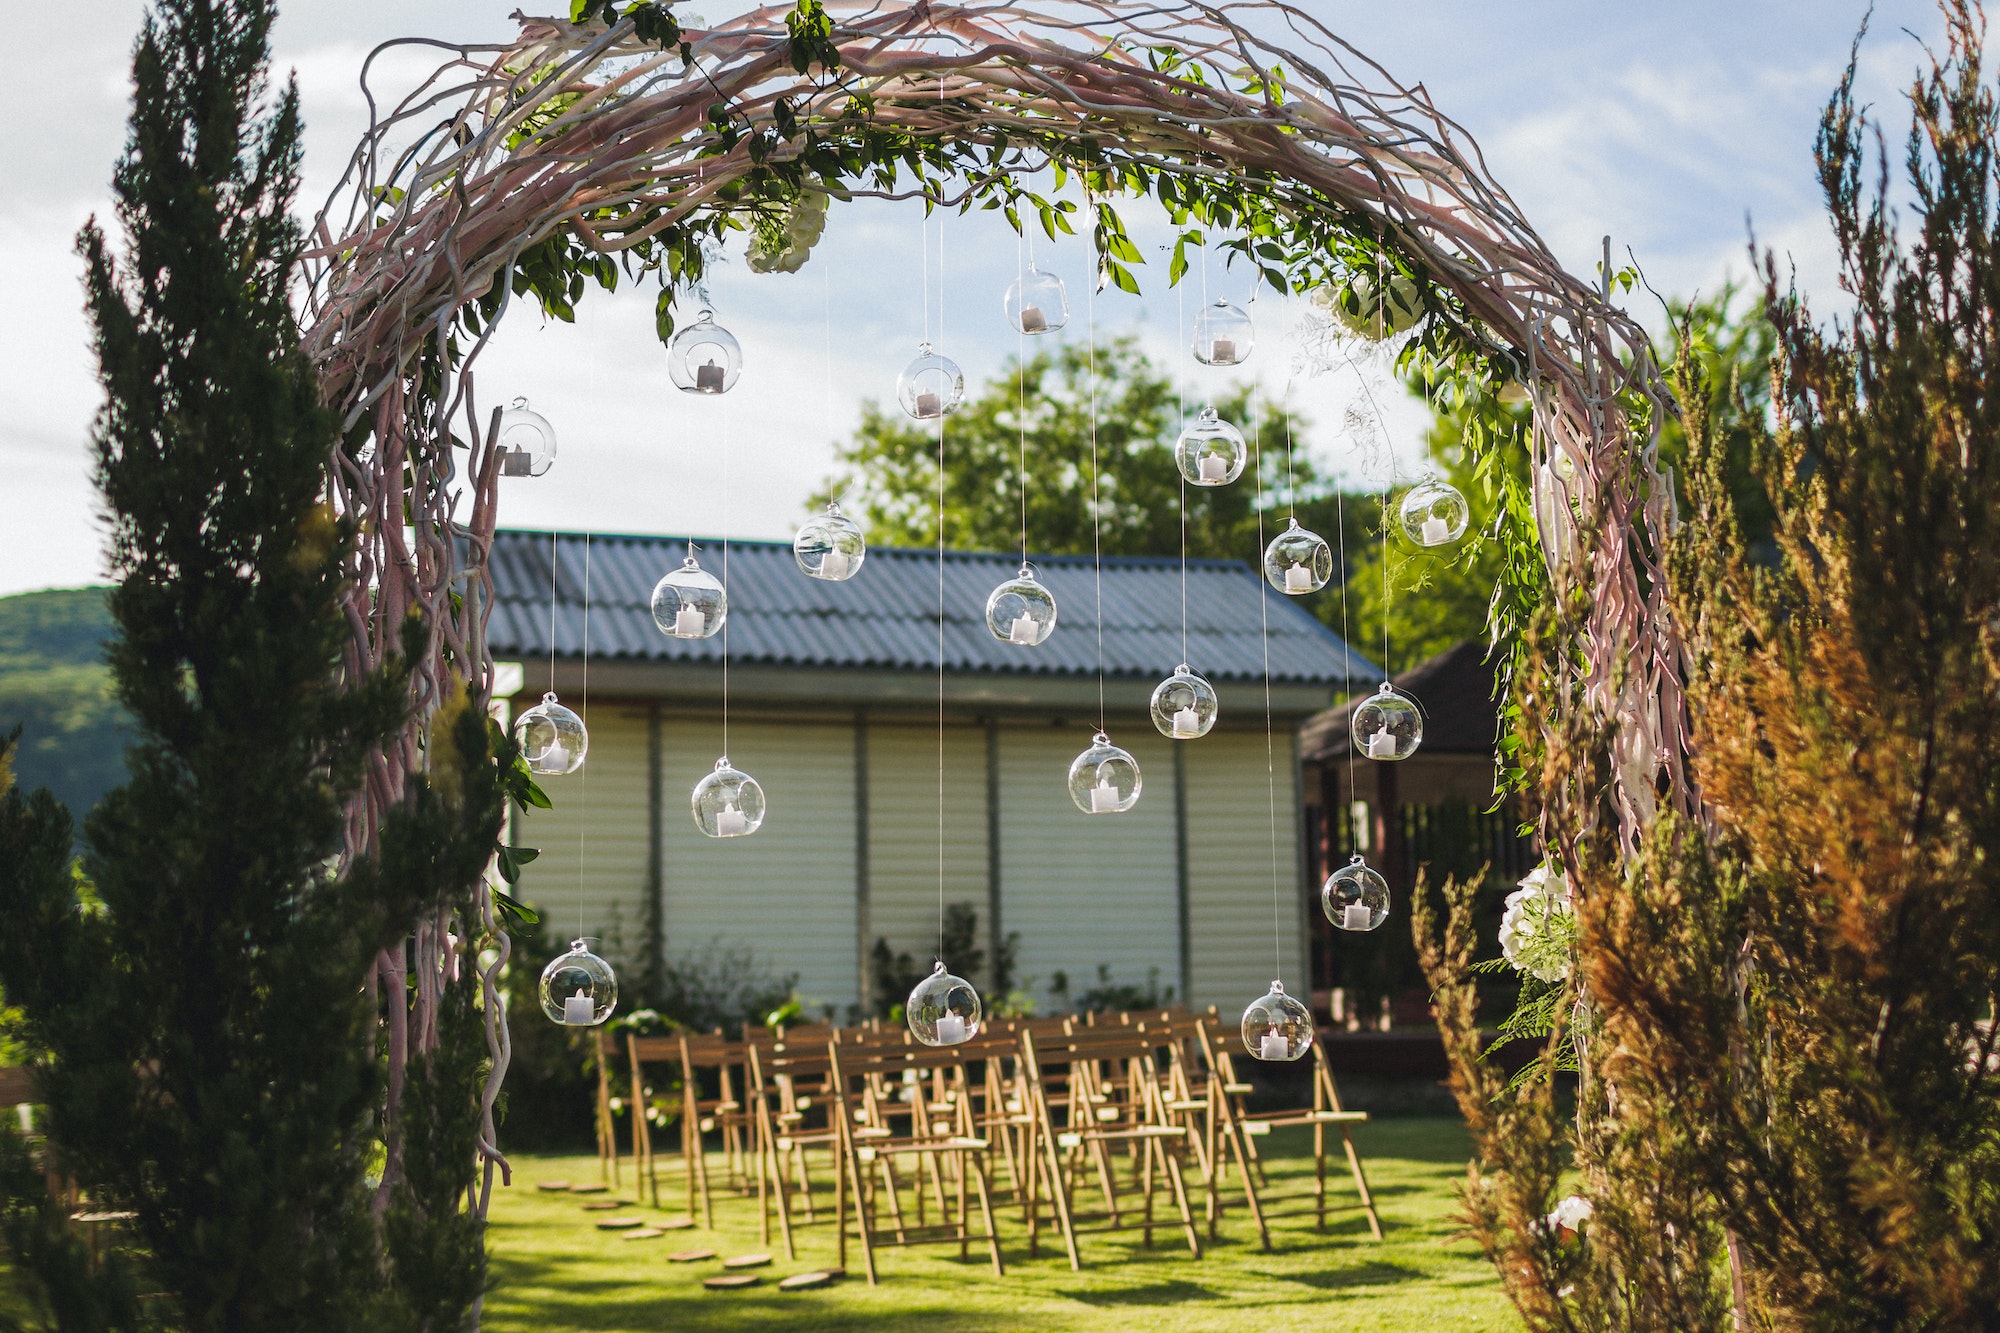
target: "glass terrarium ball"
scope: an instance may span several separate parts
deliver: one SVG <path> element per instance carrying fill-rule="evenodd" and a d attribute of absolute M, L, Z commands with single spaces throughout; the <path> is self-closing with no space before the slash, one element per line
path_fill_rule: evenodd
<path fill-rule="evenodd" d="M 858 572 L 866 556 L 866 543 L 861 529 L 842 513 L 837 503 L 829 503 L 823 513 L 810 519 L 799 529 L 794 541 L 795 558 L 800 569 L 811 577 L 828 581 L 846 581 Z"/>
<path fill-rule="evenodd" d="M 695 557 L 691 555 L 686 558 L 682 567 L 663 576 L 656 585 L 651 598 L 652 614 L 658 628 L 670 638 L 696 639 L 712 636 L 721 629 L 727 614 L 727 596 L 719 581 L 702 569 Z"/>
<path fill-rule="evenodd" d="M 1385 878 L 1366 864 L 1364 858 L 1357 853 L 1348 865 L 1340 868 L 1326 879 L 1322 892 L 1322 908 L 1327 919 L 1338 929 L 1358 932 L 1373 931 L 1386 920 L 1390 911 L 1390 892 Z"/>
<path fill-rule="evenodd" d="M 986 606 L 986 623 L 993 636 L 1000 641 L 1022 646 L 1034 646 L 1045 642 L 1053 632 L 1057 619 L 1057 606 L 1050 591 L 1038 582 L 1029 566 L 1023 565 L 1016 577 L 999 584 L 989 596 Z"/>
<path fill-rule="evenodd" d="M 1448 482 L 1432 477 L 1411 488 L 1403 497 L 1399 506 L 1400 523 L 1408 539 L 1421 547 L 1432 548 L 1446 546 L 1458 541 L 1465 533 L 1469 520 L 1469 506 L 1463 494 Z"/>
<path fill-rule="evenodd" d="M 587 731 L 582 720 L 576 713 L 557 702 L 557 695 L 552 691 L 545 694 L 541 703 L 524 711 L 514 722 L 513 735 L 531 772 L 540 775 L 564 775 L 575 771 L 583 765 L 588 745 Z"/>
<path fill-rule="evenodd" d="M 690 393 L 721 394 L 733 387 L 742 373 L 742 357 L 740 345 L 733 335 L 714 322 L 712 311 L 703 309 L 695 323 L 676 331 L 668 346 L 669 375 L 677 387 Z"/>
<path fill-rule="evenodd" d="M 922 1043 L 929 1046 L 950 1046 L 962 1043 L 977 1035 L 982 1018 L 982 1005 L 976 989 L 968 981 L 947 972 L 943 961 L 938 961 L 932 973 L 912 990 L 905 1004 L 906 1020 L 912 1034 Z"/>
<path fill-rule="evenodd" d="M 1065 326 L 1068 316 L 1065 287 L 1060 278 L 1031 266 L 1007 288 L 1003 301 L 1003 309 L 1009 323 L 1021 334 L 1035 335 L 1057 331 Z"/>
<path fill-rule="evenodd" d="M 1254 328 L 1246 311 L 1219 297 L 1214 303 L 1203 308 L 1194 321 L 1192 351 L 1197 361 L 1207 365 L 1224 366 L 1239 364 L 1249 357 L 1254 346 Z"/>
<path fill-rule="evenodd" d="M 757 831 L 766 815 L 765 793 L 753 777 L 731 766 L 726 755 L 718 759 L 713 771 L 702 778 L 693 789 L 691 801 L 693 818 L 701 831 L 708 836 L 718 838 L 746 836 Z"/>
<path fill-rule="evenodd" d="M 1303 595 L 1318 591 L 1330 581 L 1333 568 L 1333 556 L 1330 546 L 1321 536 L 1301 527 L 1294 518 L 1285 530 L 1270 542 L 1264 555 L 1264 568 L 1267 579 L 1274 588 L 1291 595 Z"/>
<path fill-rule="evenodd" d="M 1351 732 L 1355 749 L 1370 759 L 1389 761 L 1405 760 L 1419 748 L 1423 731 L 1423 715 L 1415 700 L 1384 681 L 1376 693 L 1357 706 L 1352 715 Z"/>
<path fill-rule="evenodd" d="M 1106 733 L 1096 733 L 1091 745 L 1074 759 L 1069 770 L 1068 785 L 1074 804 L 1086 814 L 1108 814 L 1129 811 L 1137 802 L 1141 793 L 1142 779 L 1138 764 L 1130 753 L 1110 743 Z"/>
<path fill-rule="evenodd" d="M 1180 664 L 1173 674 L 1156 686 L 1151 698 L 1151 715 L 1157 729 L 1171 739 L 1182 740 L 1203 737 L 1214 726 L 1219 710 L 1219 701 L 1213 686 L 1202 677 L 1192 672 L 1187 664 Z"/>
<path fill-rule="evenodd" d="M 1175 459 L 1180 473 L 1189 483 L 1200 486 L 1220 486 L 1233 482 L 1242 474 L 1249 455 L 1244 437 L 1234 425 L 1220 417 L 1215 407 L 1204 407 L 1179 435 L 1175 447 Z"/>
<path fill-rule="evenodd" d="M 917 419 L 935 419 L 952 413 L 962 405 L 965 391 L 963 372 L 955 362 L 934 352 L 929 342 L 920 346 L 917 357 L 905 367 L 897 382 L 897 398 L 906 414 Z"/>
<path fill-rule="evenodd" d="M 1315 1026 L 1310 1012 L 1304 1004 L 1285 993 L 1282 982 L 1274 980 L 1268 993 L 1247 1007 L 1242 1017 L 1241 1032 L 1243 1043 L 1250 1054 L 1258 1059 L 1272 1061 L 1287 1061 L 1299 1058 L 1309 1049 L 1314 1037 Z"/>
<path fill-rule="evenodd" d="M 502 476 L 540 476 L 547 472 L 554 462 L 557 448 L 555 431 L 547 419 L 529 408 L 527 398 L 515 398 L 510 407 L 501 413 L 496 434 L 496 452 Z"/>
<path fill-rule="evenodd" d="M 614 971 L 607 961 L 588 950 L 586 940 L 574 940 L 570 951 L 552 960 L 542 972 L 539 983 L 539 1000 L 546 1015 L 557 1024 L 576 1027 L 594 1026 L 608 1019 L 616 1008 L 617 984 Z"/>

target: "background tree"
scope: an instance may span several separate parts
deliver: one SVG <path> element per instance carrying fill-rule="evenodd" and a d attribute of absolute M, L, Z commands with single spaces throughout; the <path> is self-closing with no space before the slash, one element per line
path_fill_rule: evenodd
<path fill-rule="evenodd" d="M 470 905 L 500 826 L 503 802 L 488 722 L 458 689 L 428 726 L 429 777 L 413 782 L 380 830 L 375 860 L 342 865 L 343 830 L 369 764 L 411 714 L 409 672 L 400 662 L 372 676 L 343 675 L 342 567 L 355 531 L 322 501 L 337 425 L 297 344 L 290 294 L 301 240 L 290 212 L 299 166 L 297 97 L 290 87 L 270 97 L 265 75 L 272 6 L 265 0 L 158 0 L 136 48 L 130 137 L 113 179 L 123 256 L 93 223 L 81 239 L 105 401 L 95 429 L 96 478 L 110 526 L 112 677 L 135 734 L 127 776 L 86 821 L 81 869 L 71 866 L 72 819 L 47 792 L 0 794 L 0 977 L 46 1097 L 46 1126 L 61 1165 L 101 1206 L 133 1210 L 137 1285 L 102 1289 L 161 1292 L 145 1323 L 185 1330 L 459 1329 L 484 1286 L 483 1243 L 469 1211 L 483 1049 L 472 987 L 413 977 L 410 994 L 364 989 L 375 956 L 432 913 L 477 948 Z M 19 1248 L 67 1329 L 137 1324 L 135 1312 L 92 1302 L 60 1244 Z M 437 1054 L 411 1060 L 400 1098 L 386 1098 L 375 1045 L 381 1017 L 435 1025 Z M 46 1237 L 14 1200 L 8 1235 Z"/>

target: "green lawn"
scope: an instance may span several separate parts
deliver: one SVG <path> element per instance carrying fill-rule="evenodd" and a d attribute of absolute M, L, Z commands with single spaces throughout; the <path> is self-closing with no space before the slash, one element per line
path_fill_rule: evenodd
<path fill-rule="evenodd" d="M 961 1264 L 951 1246 L 878 1253 L 882 1284 L 872 1289 L 858 1275 L 827 1289 L 782 1294 L 777 1278 L 834 1263 L 833 1238 L 825 1225 L 803 1231 L 796 1263 L 758 1241 L 755 1201 L 718 1198 L 718 1232 L 672 1231 L 658 1238 L 627 1242 L 594 1226 L 609 1213 L 583 1211 L 584 1197 L 538 1192 L 535 1181 L 596 1181 L 597 1163 L 591 1158 L 519 1158 L 514 1188 L 498 1191 L 492 1211 L 493 1290 L 484 1327 L 494 1332 L 766 1330 L 968 1333 L 996 1330 L 1216 1331 L 1519 1329 L 1488 1265 L 1447 1219 L 1469 1150 L 1462 1127 L 1450 1119 L 1392 1119 L 1366 1125 L 1357 1135 L 1385 1225 L 1387 1240 L 1373 1243 L 1359 1214 L 1343 1214 L 1320 1235 L 1305 1217 L 1273 1222 L 1273 1253 L 1262 1253 L 1240 1209 L 1225 1220 L 1221 1238 L 1195 1262 L 1174 1229 L 1163 1229 L 1148 1252 L 1136 1232 L 1083 1237 L 1085 1270 L 1074 1273 L 1045 1233 L 1041 1258 L 1029 1260 L 1018 1213 L 1001 1217 L 1008 1275 L 996 1279 L 981 1255 Z M 720 1260 L 685 1265 L 666 1262 L 669 1251 L 712 1246 L 723 1257 L 766 1249 L 779 1256 L 759 1287 L 730 1292 L 704 1291 L 700 1279 L 721 1272 Z M 1268 1139 L 1276 1189 L 1301 1178 L 1300 1140 Z M 680 1214 L 677 1170 L 663 1182 L 663 1213 Z M 859 1275 L 860 1255 L 850 1246 L 849 1268 Z M 633 1198 L 629 1173 L 621 1197 Z"/>

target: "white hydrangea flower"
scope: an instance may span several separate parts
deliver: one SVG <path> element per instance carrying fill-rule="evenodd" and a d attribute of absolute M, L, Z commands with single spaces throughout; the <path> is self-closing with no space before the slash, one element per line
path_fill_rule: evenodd
<path fill-rule="evenodd" d="M 1573 919 L 1566 881 L 1558 870 L 1545 864 L 1530 872 L 1507 898 L 1499 935 L 1502 952 L 1509 965 L 1550 984 L 1564 979 L 1569 973 L 1569 944 L 1573 929 Z"/>
<path fill-rule="evenodd" d="M 1585 1221 L 1593 1215 L 1594 1209 L 1589 1201 L 1576 1194 L 1564 1198 L 1556 1206 L 1553 1212 L 1544 1219 L 1545 1226 L 1551 1230 L 1580 1231 Z"/>

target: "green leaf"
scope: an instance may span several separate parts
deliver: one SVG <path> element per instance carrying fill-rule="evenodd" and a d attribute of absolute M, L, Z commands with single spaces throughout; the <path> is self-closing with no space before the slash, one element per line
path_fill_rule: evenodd
<path fill-rule="evenodd" d="M 494 888 L 489 890 L 496 912 L 523 925 L 534 925 L 539 923 L 541 919 L 539 913 L 500 889 Z"/>

